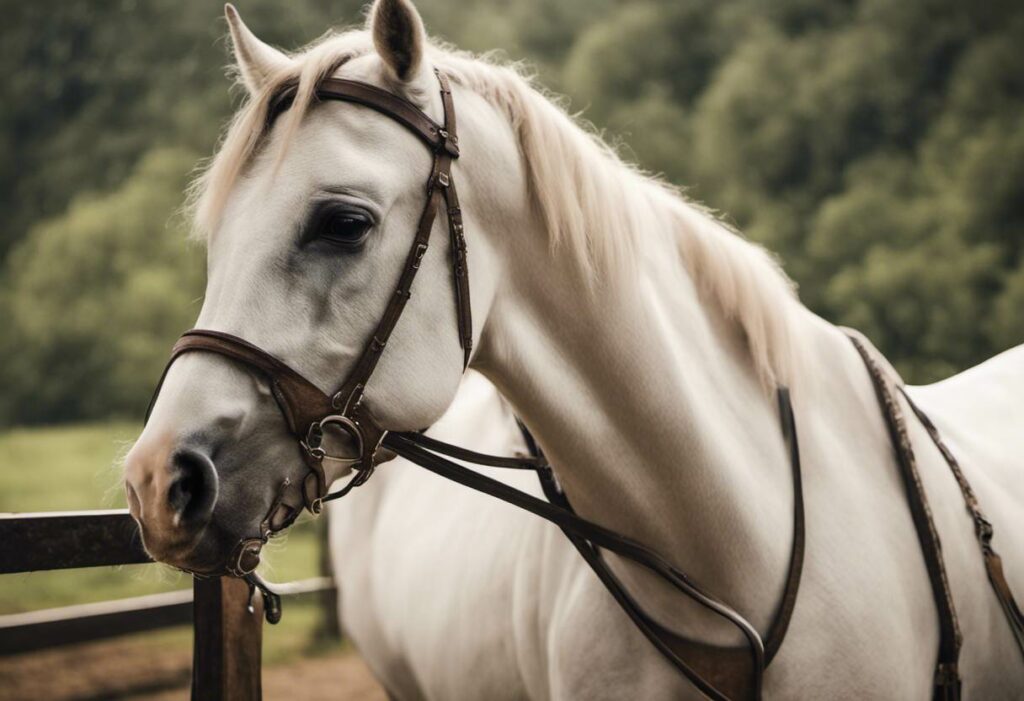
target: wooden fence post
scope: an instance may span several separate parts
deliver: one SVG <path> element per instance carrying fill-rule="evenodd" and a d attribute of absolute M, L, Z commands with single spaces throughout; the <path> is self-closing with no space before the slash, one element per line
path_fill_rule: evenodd
<path fill-rule="evenodd" d="M 263 608 L 262 599 L 258 592 L 253 598 L 251 611 L 249 586 L 245 581 L 230 577 L 194 579 L 194 637 L 192 687 L 192 701 L 258 701 L 261 697 L 261 661 Z"/>
<path fill-rule="evenodd" d="M 341 639 L 342 635 L 339 623 L 338 612 L 338 591 L 334 586 L 329 589 L 322 591 L 319 596 L 320 600 L 321 615 L 314 634 L 314 640 L 321 642 L 333 642 Z M 329 515 L 330 509 L 326 509 L 317 523 L 317 536 L 320 542 L 319 570 L 321 577 L 332 578 L 333 572 L 329 542 Z"/>

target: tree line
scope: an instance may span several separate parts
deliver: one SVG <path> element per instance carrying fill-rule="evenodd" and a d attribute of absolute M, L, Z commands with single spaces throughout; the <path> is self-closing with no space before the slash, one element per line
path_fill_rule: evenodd
<path fill-rule="evenodd" d="M 567 98 L 631 159 L 681 187 L 778 255 L 810 307 L 831 320 L 860 328 L 874 340 L 911 382 L 932 382 L 1024 340 L 1024 5 L 1006 0 L 972 3 L 944 0 L 621 0 L 418 1 L 429 30 L 463 49 L 494 50 L 534 65 L 544 84 Z M 0 31 L 1 103 L 0 207 L 5 215 L 0 234 L 0 423 L 39 423 L 140 415 L 172 340 L 195 319 L 202 290 L 202 251 L 187 244 L 179 211 L 189 172 L 213 151 L 219 131 L 241 96 L 227 92 L 225 27 L 215 6 L 166 0 L 62 3 L 59 12 L 40 4 L 0 0 L 7 22 Z M 280 47 L 299 47 L 332 26 L 361 23 L 361 1 L 248 0 L 240 9 L 259 36 Z"/>

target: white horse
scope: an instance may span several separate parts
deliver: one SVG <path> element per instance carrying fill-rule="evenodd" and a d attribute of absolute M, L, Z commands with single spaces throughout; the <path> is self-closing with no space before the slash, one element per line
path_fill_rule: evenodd
<path fill-rule="evenodd" d="M 421 210 L 431 155 L 391 119 L 356 105 L 314 100 L 317 81 L 331 75 L 368 82 L 404 96 L 439 121 L 442 109 L 433 68 L 451 77 L 463 153 L 455 166 L 467 231 L 476 347 L 471 364 L 495 384 L 535 434 L 579 513 L 656 549 L 764 632 L 780 599 L 793 536 L 793 485 L 772 389 L 780 383 L 791 387 L 804 466 L 808 548 L 800 594 L 786 641 L 764 678 L 768 698 L 925 698 L 931 693 L 938 633 L 935 606 L 886 428 L 862 361 L 842 332 L 803 308 L 772 259 L 665 186 L 628 168 L 513 69 L 432 44 L 408 0 L 376 0 L 368 29 L 330 36 L 289 56 L 258 41 L 228 8 L 239 71 L 251 95 L 196 190 L 196 227 L 209 245 L 207 294 L 196 326 L 237 334 L 282 358 L 324 389 L 346 376 L 390 297 Z M 636 632 L 554 530 L 494 502 L 385 465 L 335 529 L 346 620 L 386 685 L 400 695 L 436 698 L 685 698 L 699 695 Z M 191 569 L 223 563 L 238 538 L 256 529 L 286 476 L 298 485 L 306 472 L 263 380 L 216 355 L 193 352 L 172 366 L 147 427 L 125 462 L 129 500 L 151 554 Z M 1024 349 L 1013 350 L 941 384 L 911 390 L 954 449 L 996 529 L 994 545 L 1003 555 L 1012 587 L 1024 588 L 1024 433 L 1019 398 L 1024 392 Z M 413 296 L 365 393 L 377 419 L 391 430 L 411 430 L 434 423 L 454 400 L 462 371 L 446 239 L 439 234 L 423 261 Z M 909 429 L 938 531 L 964 638 L 961 669 L 968 698 L 1019 698 L 1024 692 L 1024 664 L 986 576 L 957 485 L 921 426 L 912 419 Z M 634 597 L 661 622 L 689 638 L 720 644 L 739 644 L 739 635 L 637 567 L 608 558 Z M 447 435 L 496 448 L 515 442 L 507 417 L 496 416 Z M 267 128 L 268 104 L 284 87 L 299 86 L 291 108 Z M 302 496 L 292 488 L 285 503 L 298 508 Z"/>

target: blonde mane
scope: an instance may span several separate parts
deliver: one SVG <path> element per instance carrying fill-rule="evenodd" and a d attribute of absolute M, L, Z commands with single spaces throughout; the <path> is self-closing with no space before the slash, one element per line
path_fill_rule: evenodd
<path fill-rule="evenodd" d="M 748 242 L 701 207 L 686 200 L 676 189 L 626 164 L 591 128 L 570 116 L 557 101 L 544 94 L 519 65 L 498 62 L 490 56 L 477 56 L 435 43 L 429 47 L 431 61 L 455 83 L 480 95 L 507 117 L 515 131 L 528 173 L 530 189 L 555 248 L 567 248 L 591 278 L 624 279 L 641 258 L 674 248 L 705 299 L 742 330 L 758 375 L 766 387 L 793 383 L 796 365 L 793 323 L 799 305 L 792 285 L 773 257 L 762 248 Z M 281 137 L 274 140 L 283 154 L 314 98 L 316 85 L 348 61 L 374 51 L 370 37 L 364 30 L 329 34 L 292 56 L 291 65 L 270 77 L 260 92 L 249 99 L 233 118 L 216 156 L 191 185 L 188 199 L 196 237 L 205 238 L 216 227 L 231 188 L 265 141 L 268 109 L 275 96 L 285 87 L 298 86 L 292 108 L 282 116 Z"/>

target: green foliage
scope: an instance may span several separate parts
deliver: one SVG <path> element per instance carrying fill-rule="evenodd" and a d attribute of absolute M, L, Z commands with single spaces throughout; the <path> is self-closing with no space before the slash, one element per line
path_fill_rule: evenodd
<path fill-rule="evenodd" d="M 496 48 L 536 65 L 545 84 L 566 93 L 629 156 L 719 210 L 751 237 L 778 252 L 808 305 L 829 319 L 863 328 L 914 382 L 934 380 L 1024 340 L 1024 8 L 1011 0 L 967 4 L 956 0 L 540 0 L 418 1 L 428 28 L 461 47 L 481 51 Z M 233 108 L 223 71 L 228 58 L 218 6 L 165 0 L 62 3 L 59 10 L 38 4 L 1 0 L 0 62 L 8 79 L 0 85 L 0 142 L 7 157 L 0 164 L 0 266 L 0 314 L 6 330 L 0 338 L 0 422 L 37 422 L 136 413 L 143 405 L 173 336 L 193 319 L 200 290 L 200 253 L 187 249 L 175 218 L 185 177 L 197 156 L 211 153 L 219 126 Z M 293 0 L 247 0 L 241 8 L 252 28 L 274 45 L 298 47 L 331 26 L 362 23 L 361 0 Z"/>
<path fill-rule="evenodd" d="M 34 221 L 60 213 L 77 192 L 114 187 L 129 174 L 140 156 L 155 146 L 186 147 L 205 154 L 211 151 L 221 123 L 232 108 L 224 74 L 227 63 L 226 28 L 220 4 L 171 0 L 64 0 L 57 6 L 45 3 L 0 0 L 0 61 L 6 78 L 0 82 L 0 140 L 5 158 L 0 161 L 0 210 L 7 214 L 0 235 L 0 261 Z M 330 24 L 360 22 L 360 0 L 288 0 L 287 11 L 279 0 L 248 0 L 242 4 L 247 17 L 270 43 L 295 47 L 322 33 Z"/>
<path fill-rule="evenodd" d="M 136 415 L 145 407 L 146 389 L 158 375 L 169 344 L 196 317 L 204 267 L 199 250 L 189 245 L 173 215 L 188 172 L 197 158 L 191 153 L 163 149 L 148 154 L 131 177 L 110 195 L 77 198 L 63 216 L 41 223 L 10 254 L 3 298 L 0 302 L 9 329 L 0 348 L 0 379 L 5 389 L 0 401 L 0 414 L 8 419 L 33 422 L 117 415 Z"/>
<path fill-rule="evenodd" d="M 630 144 L 641 163 L 679 183 L 735 221 L 748 236 L 777 251 L 800 286 L 803 300 L 828 319 L 861 327 L 888 353 L 911 381 L 930 382 L 1024 340 L 1019 279 L 1024 233 L 1024 7 L 1007 2 L 968 4 L 947 0 L 816 2 L 809 0 L 763 3 L 752 0 L 721 2 L 648 0 L 620 5 L 605 21 L 594 23 L 572 49 L 565 67 L 566 85 L 596 119 Z"/>

